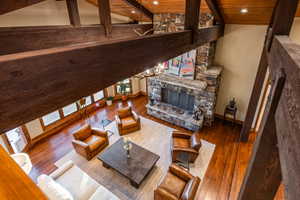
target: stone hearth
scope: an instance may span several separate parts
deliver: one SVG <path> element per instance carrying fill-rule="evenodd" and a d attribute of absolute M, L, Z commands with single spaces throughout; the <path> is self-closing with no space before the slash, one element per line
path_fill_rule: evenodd
<path fill-rule="evenodd" d="M 209 70 L 199 71 L 199 79 L 201 76 L 201 80 L 190 80 L 167 74 L 162 74 L 158 76 L 148 78 L 148 91 L 149 99 L 152 99 L 149 104 L 146 105 L 148 114 L 161 119 L 182 127 L 195 131 L 201 129 L 203 125 L 210 125 L 213 120 L 219 82 L 219 78 L 223 67 L 211 67 Z M 163 93 L 162 95 L 163 87 L 173 91 L 190 95 L 194 97 L 194 106 L 192 111 L 185 110 L 169 104 L 163 102 Z"/>

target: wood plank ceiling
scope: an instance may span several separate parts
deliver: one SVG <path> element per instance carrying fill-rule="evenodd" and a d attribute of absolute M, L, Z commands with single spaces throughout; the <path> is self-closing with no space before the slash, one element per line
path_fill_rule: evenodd
<path fill-rule="evenodd" d="M 222 13 L 227 24 L 268 24 L 272 13 L 273 8 L 275 4 L 276 0 L 217 0 L 219 3 L 220 9 Z M 184 13 L 185 7 L 185 0 L 157 0 L 159 5 L 154 5 L 153 2 L 155 0 L 136 0 L 148 9 L 153 13 Z M 112 12 L 122 15 L 130 17 L 131 19 L 141 21 L 141 20 L 151 21 L 148 19 L 123 0 L 111 0 Z M 202 0 L 201 11 L 204 12 L 209 12 L 208 6 L 206 4 L 205 0 Z M 248 8 L 248 13 L 243 13 L 239 12 L 244 8 Z M 96 5 L 97 0 L 87 0 L 87 1 Z M 297 14 L 300 18 L 300 8 L 298 5 L 298 10 Z M 136 13 L 131 13 L 134 9 Z"/>

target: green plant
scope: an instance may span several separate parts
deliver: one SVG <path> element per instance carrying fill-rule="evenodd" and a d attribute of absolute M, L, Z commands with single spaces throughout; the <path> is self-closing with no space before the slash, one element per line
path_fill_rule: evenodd
<path fill-rule="evenodd" d="M 114 97 L 110 96 L 105 99 L 108 101 L 113 101 Z"/>

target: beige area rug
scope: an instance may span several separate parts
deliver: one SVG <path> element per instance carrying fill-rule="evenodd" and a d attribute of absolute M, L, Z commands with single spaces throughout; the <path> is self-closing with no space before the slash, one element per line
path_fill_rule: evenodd
<path fill-rule="evenodd" d="M 161 182 L 165 175 L 171 162 L 170 146 L 171 134 L 173 129 L 148 119 L 141 117 L 141 123 L 142 127 L 140 131 L 129 134 L 125 136 L 135 143 L 159 155 L 160 159 L 159 160 L 154 168 L 138 189 L 131 186 L 129 180 L 124 177 L 112 169 L 107 169 L 102 166 L 102 162 L 95 157 L 89 161 L 77 154 L 74 150 L 70 152 L 61 159 L 55 163 L 56 166 L 60 166 L 67 161 L 71 160 L 89 175 L 116 195 L 123 200 L 153 200 L 153 192 Z M 189 167 L 191 167 L 190 171 L 194 176 L 199 176 L 202 180 L 214 151 L 215 145 L 203 140 L 202 141 L 202 146 L 200 150 L 200 154 L 194 164 Z M 106 127 L 106 130 L 110 130 L 115 133 L 110 138 L 110 144 L 112 144 L 120 138 L 115 122 L 113 122 Z"/>

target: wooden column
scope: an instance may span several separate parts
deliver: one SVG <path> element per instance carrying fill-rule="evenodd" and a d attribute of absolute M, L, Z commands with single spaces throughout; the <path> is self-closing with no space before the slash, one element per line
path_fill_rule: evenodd
<path fill-rule="evenodd" d="M 101 24 L 104 25 L 105 28 L 105 32 L 107 37 L 111 37 L 112 32 L 111 15 L 110 4 L 110 0 L 98 0 L 99 13 L 100 21 Z"/>
<path fill-rule="evenodd" d="M 281 69 L 276 75 L 277 76 L 275 81 L 273 81 L 272 89 L 267 106 L 259 132 L 257 139 L 256 139 L 249 166 L 248 166 L 247 170 L 239 196 L 238 200 L 273 200 L 280 185 L 282 179 L 281 175 L 281 171 L 277 143 L 276 131 L 275 114 L 283 89 L 285 81 L 285 75 Z"/>
<path fill-rule="evenodd" d="M 80 17 L 78 7 L 77 0 L 66 0 L 68 11 L 69 18 L 70 20 L 70 24 L 74 26 L 79 26 L 81 25 L 80 21 Z"/>
<path fill-rule="evenodd" d="M 195 35 L 197 31 L 199 26 L 199 22 L 200 8 L 201 0 L 186 0 L 185 17 L 185 22 L 184 26 L 185 30 L 192 30 L 193 32 L 193 43 L 195 42 L 195 38 L 194 35 Z"/>
<path fill-rule="evenodd" d="M 299 0 L 278 0 L 272 16 L 268 31 L 270 32 L 266 37 L 266 39 L 262 55 L 260 59 L 260 62 L 256 76 L 255 83 L 251 95 L 248 107 L 246 116 L 241 133 L 241 140 L 245 142 L 248 140 L 249 134 L 255 115 L 263 86 L 263 83 L 265 78 L 268 65 L 267 56 L 269 49 L 272 44 L 273 36 L 278 34 L 279 35 L 289 35 L 293 22 L 296 13 Z"/>

